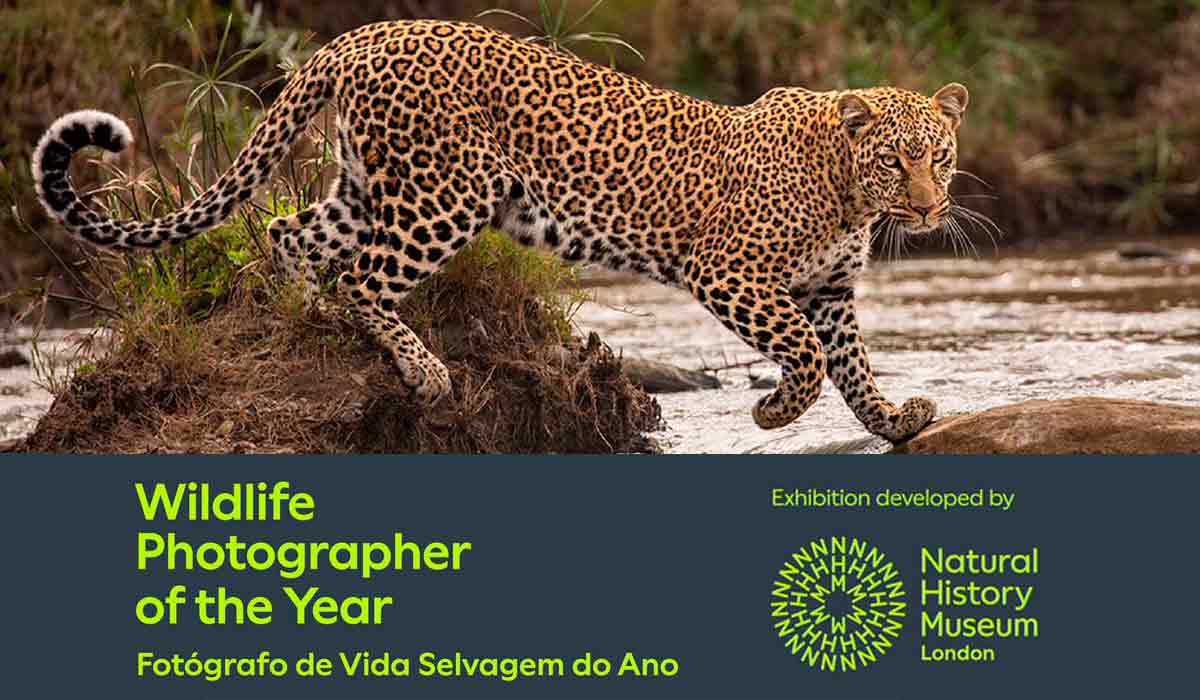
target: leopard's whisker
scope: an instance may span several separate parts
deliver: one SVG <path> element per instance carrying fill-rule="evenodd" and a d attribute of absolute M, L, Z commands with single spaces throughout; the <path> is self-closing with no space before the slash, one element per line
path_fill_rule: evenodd
<path fill-rule="evenodd" d="M 957 167 L 955 171 L 955 176 L 960 174 L 965 175 L 983 185 L 989 189 L 996 189 L 993 185 L 975 174 L 966 170 Z"/>
<path fill-rule="evenodd" d="M 869 242 L 872 246 L 879 239 L 889 220 L 887 219 L 882 219 L 874 224 L 871 228 Z"/>
<path fill-rule="evenodd" d="M 959 239 L 955 227 L 955 223 L 951 217 L 947 217 L 942 221 L 940 229 L 943 233 L 943 241 L 949 241 L 952 247 L 952 251 L 955 257 L 960 257 Z"/>
<path fill-rule="evenodd" d="M 951 245 L 954 256 L 958 258 L 958 247 L 956 239 L 951 228 L 952 224 L 952 219 L 947 218 L 939 225 L 938 232 L 941 233 L 941 242 L 944 247 L 947 242 Z"/>
<path fill-rule="evenodd" d="M 951 204 L 951 212 L 955 214 L 959 214 L 977 224 L 981 226 L 989 227 L 1002 237 L 1005 233 L 994 220 L 978 211 L 956 203 Z"/>
<path fill-rule="evenodd" d="M 872 230 L 871 241 L 872 247 L 878 241 L 882 241 L 880 251 L 883 262 L 890 262 L 892 257 L 893 244 L 895 232 L 899 222 L 895 217 L 887 216 Z"/>
<path fill-rule="evenodd" d="M 968 233 L 955 219 L 950 219 L 957 236 L 964 243 L 964 251 L 968 249 L 970 250 L 972 257 L 978 258 L 980 255 L 978 249 Z"/>
<path fill-rule="evenodd" d="M 964 257 L 968 252 L 974 257 L 978 257 L 978 252 L 973 242 L 970 237 L 961 226 L 956 221 L 952 221 L 952 224 L 955 238 L 960 241 L 964 252 Z"/>
<path fill-rule="evenodd" d="M 894 263 L 898 261 L 900 256 L 900 244 L 903 234 L 900 230 L 901 226 L 898 220 L 893 220 L 893 225 L 889 230 L 889 237 L 888 241 L 889 255 L 890 262 Z"/>
<path fill-rule="evenodd" d="M 994 249 L 998 251 L 998 242 L 997 237 L 1004 237 L 1005 233 L 991 218 L 979 212 L 958 204 L 951 204 L 951 212 L 953 216 L 961 217 L 986 233 L 991 241 Z"/>
<path fill-rule="evenodd" d="M 898 225 L 892 239 L 895 241 L 895 254 L 894 252 L 893 262 L 899 262 L 903 257 L 907 247 L 907 237 L 902 227 Z"/>

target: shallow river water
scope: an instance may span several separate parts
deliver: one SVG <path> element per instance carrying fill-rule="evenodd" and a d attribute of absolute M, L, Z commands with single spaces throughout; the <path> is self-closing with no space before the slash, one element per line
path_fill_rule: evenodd
<path fill-rule="evenodd" d="M 879 383 L 886 396 L 897 402 L 918 394 L 937 401 L 941 417 L 1031 399 L 1101 396 L 1200 404 L 1200 239 L 1176 241 L 1172 258 L 1125 260 L 1112 247 L 1033 257 L 1011 254 L 974 259 L 932 258 L 877 264 L 858 287 L 859 317 Z M 867 435 L 828 380 L 819 401 L 794 424 L 772 432 L 757 429 L 749 414 L 754 401 L 767 390 L 750 388 L 752 377 L 778 378 L 778 370 L 766 360 L 744 368 L 759 357 L 683 292 L 652 284 L 615 282 L 594 288 L 596 303 L 587 303 L 575 319 L 583 329 L 595 331 L 626 355 L 661 360 L 689 368 L 737 367 L 719 372 L 722 389 L 658 396 L 668 428 L 657 436 L 669 452 L 738 452 L 881 451 L 888 445 Z"/>
<path fill-rule="evenodd" d="M 1102 396 L 1200 404 L 1200 238 L 1173 240 L 1173 257 L 1125 260 L 1111 247 L 1032 257 L 1009 253 L 975 259 L 929 258 L 878 264 L 859 285 L 859 316 L 881 388 L 895 402 L 920 394 L 937 400 L 942 417 L 1030 399 Z M 654 437 L 671 452 L 871 452 L 886 449 L 886 444 L 867 435 L 828 382 L 817 404 L 792 425 L 770 432 L 757 429 L 749 414 L 754 401 L 768 389 L 751 388 L 751 382 L 775 379 L 779 371 L 738 340 L 683 291 L 635 280 L 605 278 L 590 289 L 596 300 L 585 304 L 575 319 L 582 331 L 594 330 L 624 355 L 660 360 L 688 368 L 718 369 L 723 389 L 659 395 L 667 428 Z M 0 369 L 0 443 L 30 431 L 49 404 L 50 395 L 38 385 L 31 366 Z M 67 351 L 70 333 L 43 334 L 38 346 L 47 353 Z M 0 344 L 30 355 L 30 336 L 11 332 Z"/>
<path fill-rule="evenodd" d="M 50 355 L 69 362 L 71 351 L 70 334 L 62 331 L 48 331 L 38 335 L 36 339 L 28 329 L 18 328 L 0 336 L 0 360 L 5 360 L 0 366 L 0 443 L 22 437 L 34 428 L 38 420 L 49 407 L 52 397 L 39 379 L 39 375 L 29 361 Z M 22 359 L 19 364 L 13 361 L 16 356 L 10 354 L 14 349 Z"/>

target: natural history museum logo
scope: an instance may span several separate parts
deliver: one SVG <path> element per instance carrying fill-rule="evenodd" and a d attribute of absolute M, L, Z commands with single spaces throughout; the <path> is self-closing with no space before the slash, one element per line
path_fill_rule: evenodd
<path fill-rule="evenodd" d="M 771 606 L 775 629 L 786 647 L 806 665 L 823 671 L 846 672 L 859 669 L 875 661 L 889 650 L 899 636 L 907 611 L 907 598 L 899 572 L 880 550 L 860 539 L 841 536 L 813 540 L 790 557 L 778 571 L 773 586 Z"/>

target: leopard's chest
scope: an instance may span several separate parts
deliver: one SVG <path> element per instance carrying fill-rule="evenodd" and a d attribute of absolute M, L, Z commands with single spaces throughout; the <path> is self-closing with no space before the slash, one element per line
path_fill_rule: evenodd
<path fill-rule="evenodd" d="M 869 256 L 870 238 L 869 226 L 852 234 L 834 237 L 808 250 L 806 254 L 797 256 L 792 265 L 792 274 L 788 287 L 793 290 L 832 286 L 850 286 L 865 267 Z"/>

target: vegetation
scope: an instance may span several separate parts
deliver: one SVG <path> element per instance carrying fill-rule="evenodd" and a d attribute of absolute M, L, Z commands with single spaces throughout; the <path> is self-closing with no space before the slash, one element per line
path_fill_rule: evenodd
<path fill-rule="evenodd" d="M 568 17 L 568 0 L 560 0 L 556 9 L 552 10 L 550 0 L 539 0 L 537 22 L 515 11 L 499 8 L 493 8 L 477 14 L 476 19 L 497 16 L 514 19 L 534 29 L 535 33 L 524 38 L 534 43 L 542 43 L 557 51 L 572 51 L 573 46 L 581 44 L 600 45 L 609 51 L 609 64 L 616 65 L 615 55 L 610 51 L 614 47 L 624 49 L 644 61 L 644 55 L 614 32 L 578 31 L 604 4 L 606 0 L 596 0 L 577 18 Z"/>

